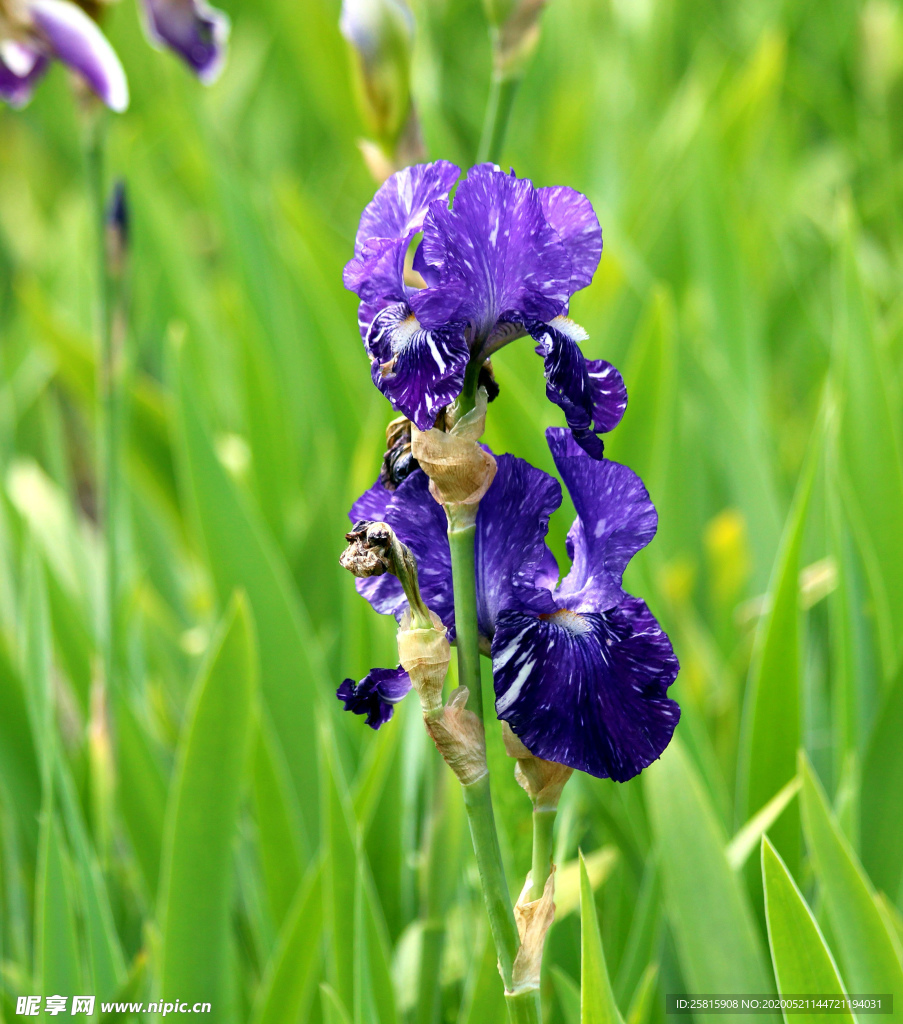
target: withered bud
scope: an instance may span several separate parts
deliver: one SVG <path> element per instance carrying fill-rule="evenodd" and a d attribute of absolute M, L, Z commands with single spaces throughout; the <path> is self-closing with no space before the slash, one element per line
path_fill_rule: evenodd
<path fill-rule="evenodd" d="M 105 214 L 105 229 L 108 264 L 115 275 L 120 276 L 124 269 L 129 248 L 131 223 L 130 212 L 127 199 L 125 182 L 120 178 L 115 184 L 108 202 Z"/>
<path fill-rule="evenodd" d="M 512 984 L 508 994 L 513 995 L 539 988 L 540 982 L 543 947 L 548 930 L 554 919 L 555 910 L 554 899 L 554 864 L 539 900 L 530 900 L 532 880 L 529 875 L 513 910 L 521 943 L 512 968 Z"/>
<path fill-rule="evenodd" d="M 411 450 L 411 423 L 406 417 L 399 417 L 388 424 L 386 432 L 387 449 L 384 455 L 379 480 L 388 490 L 393 491 L 418 467 L 418 463 Z"/>
<path fill-rule="evenodd" d="M 485 428 L 487 397 L 485 389 L 479 388 L 476 406 L 462 417 L 446 432 L 434 428 L 423 432 L 412 425 L 412 451 L 420 465 L 430 478 L 430 491 L 434 498 L 445 506 L 449 521 L 457 529 L 474 524 L 480 501 L 494 478 L 497 468 L 495 458 L 479 446 L 478 441 Z"/>
<path fill-rule="evenodd" d="M 516 780 L 527 793 L 534 805 L 534 811 L 553 811 L 557 809 L 563 788 L 573 772 L 572 768 L 534 756 L 514 733 L 506 721 L 502 723 L 503 738 L 507 754 L 516 759 L 515 776 Z"/>
<path fill-rule="evenodd" d="M 483 724 L 476 714 L 466 708 L 469 692 L 468 687 L 460 687 L 453 691 L 447 704 L 432 712 L 424 712 L 424 723 L 439 752 L 463 786 L 475 783 L 488 772 L 486 761 L 485 736 Z"/>
<path fill-rule="evenodd" d="M 348 545 L 339 560 L 341 565 L 355 576 L 365 578 L 391 573 L 399 579 L 410 607 L 415 628 L 432 629 L 430 613 L 422 600 L 419 590 L 416 561 L 410 550 L 398 540 L 393 530 L 387 523 L 362 520 L 355 523 L 351 531 L 345 535 Z"/>
<path fill-rule="evenodd" d="M 500 388 L 495 377 L 491 362 L 487 359 L 480 367 L 478 379 L 478 386 L 486 391 L 487 395 L 487 400 L 490 404 L 500 395 Z"/>

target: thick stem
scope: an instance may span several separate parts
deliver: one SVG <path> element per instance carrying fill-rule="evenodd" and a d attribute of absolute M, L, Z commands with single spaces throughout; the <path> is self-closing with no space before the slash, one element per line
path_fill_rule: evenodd
<path fill-rule="evenodd" d="M 506 989 L 511 989 L 513 965 L 519 946 L 519 939 L 501 856 L 492 807 L 488 773 L 472 784 L 462 787 L 469 824 L 492 934 L 499 961 L 499 967 Z"/>
<path fill-rule="evenodd" d="M 542 1019 L 540 993 L 538 989 L 533 989 L 514 994 L 506 994 L 506 1003 L 510 1024 L 541 1024 Z"/>
<path fill-rule="evenodd" d="M 475 579 L 475 526 L 471 525 L 457 530 L 450 522 L 448 532 L 450 549 L 455 609 L 456 646 L 458 658 L 458 669 L 459 685 L 466 686 L 470 690 L 467 705 L 482 721 L 483 712 Z"/>
<path fill-rule="evenodd" d="M 541 899 L 545 884 L 551 871 L 554 823 L 557 813 L 557 809 L 534 809 L 533 816 L 533 845 L 531 878 L 532 884 L 530 896 L 531 901 Z"/>

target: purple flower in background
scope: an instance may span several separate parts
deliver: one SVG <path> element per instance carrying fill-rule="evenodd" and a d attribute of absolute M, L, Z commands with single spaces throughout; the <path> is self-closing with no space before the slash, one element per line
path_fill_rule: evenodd
<path fill-rule="evenodd" d="M 539 188 L 490 164 L 474 166 L 457 188 L 450 208 L 447 199 L 460 173 L 454 165 L 441 162 L 404 169 L 386 182 L 363 213 L 352 259 L 346 267 L 344 284 L 361 298 L 359 324 L 372 363 L 374 380 L 395 407 L 423 429 L 432 426 L 437 412 L 460 394 L 468 360 L 481 364 L 506 343 L 529 333 L 537 343 L 537 352 L 544 358 L 548 397 L 562 408 L 576 439 L 594 458 L 602 458 L 602 443 L 597 434 L 614 428 L 626 408 L 626 391 L 619 373 L 606 361 L 587 361 L 577 345 L 587 334 L 567 317 L 571 295 L 591 282 L 602 252 L 601 228 L 588 198 L 567 187 Z M 418 289 L 405 279 L 404 261 L 415 235 L 423 235 L 411 265 L 425 286 Z"/>
<path fill-rule="evenodd" d="M 549 517 L 561 504 L 561 487 L 553 477 L 508 454 L 498 457 L 498 473 L 481 503 L 477 519 L 476 572 L 479 629 L 492 658 L 497 711 L 534 755 L 596 775 L 626 782 L 662 754 L 679 719 L 679 706 L 666 695 L 679 670 L 670 642 L 645 604 L 622 590 L 622 574 L 633 555 L 653 539 L 658 516 L 641 481 L 629 468 L 608 460 L 594 460 L 562 429 L 549 429 L 546 438 L 578 514 L 566 540 L 573 567 L 560 584 L 557 562 L 545 542 Z M 378 482 L 353 506 L 351 517 L 386 521 L 417 558 L 422 597 L 454 635 L 454 615 L 450 560 L 444 511 L 430 495 L 426 475 L 417 470 L 390 492 Z M 391 576 L 357 580 L 359 592 L 380 612 L 401 616 L 406 605 L 399 583 Z"/>
<path fill-rule="evenodd" d="M 412 688 L 410 677 L 401 667 L 393 670 L 375 668 L 362 680 L 356 684 L 350 678 L 345 680 L 337 690 L 336 695 L 344 704 L 344 710 L 366 716 L 366 724 L 375 730 L 390 720 L 394 713 L 394 706 L 408 694 Z"/>
<path fill-rule="evenodd" d="M 153 43 L 168 48 L 182 58 L 204 84 L 210 84 L 219 76 L 224 63 L 230 28 L 229 17 L 200 0 L 141 0 L 147 32 Z"/>
<path fill-rule="evenodd" d="M 43 76 L 52 60 L 60 61 L 81 77 L 109 108 L 117 112 L 125 111 L 129 101 L 128 85 L 122 66 L 111 46 L 94 21 L 79 7 L 67 0 L 20 0 L 0 6 L 0 97 L 15 107 L 21 107 L 30 100 L 34 88 Z"/>

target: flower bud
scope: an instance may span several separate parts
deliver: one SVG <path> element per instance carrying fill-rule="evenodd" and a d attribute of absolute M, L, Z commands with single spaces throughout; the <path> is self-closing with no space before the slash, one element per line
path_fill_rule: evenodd
<path fill-rule="evenodd" d="M 503 738 L 507 754 L 517 760 L 515 771 L 515 779 L 527 793 L 534 805 L 534 811 L 553 811 L 557 810 L 562 790 L 573 772 L 572 768 L 534 756 L 514 733 L 507 722 L 502 722 Z"/>
<path fill-rule="evenodd" d="M 447 433 L 435 428 L 423 432 L 412 424 L 412 454 L 430 478 L 430 490 L 434 498 L 445 506 L 450 521 L 459 529 L 474 524 L 480 501 L 495 477 L 497 465 L 494 457 L 478 445 L 478 441 L 485 428 L 487 398 L 486 391 L 482 388 L 477 391 L 476 406 L 455 423 Z"/>
<path fill-rule="evenodd" d="M 358 101 L 367 129 L 387 155 L 391 156 L 409 120 L 411 111 L 410 68 L 414 29 L 413 17 L 404 0 L 344 0 L 340 20 L 340 30 L 350 45 L 354 64 Z"/>
<path fill-rule="evenodd" d="M 530 900 L 532 881 L 529 875 L 513 910 L 520 939 L 520 945 L 513 964 L 511 989 L 506 994 L 514 995 L 540 987 L 540 981 L 543 949 L 546 935 L 555 915 L 554 892 L 554 864 L 539 900 Z"/>
<path fill-rule="evenodd" d="M 386 431 L 387 446 L 379 476 L 380 482 L 389 490 L 393 490 L 417 468 L 418 464 L 412 453 L 411 438 L 411 422 L 405 417 L 399 417 L 388 424 Z"/>
<path fill-rule="evenodd" d="M 458 687 L 451 695 L 447 704 L 435 711 L 423 713 L 425 726 L 441 755 L 463 786 L 471 785 L 487 774 L 488 770 L 486 761 L 485 736 L 483 724 L 476 714 L 465 707 L 470 693 L 467 687 Z"/>

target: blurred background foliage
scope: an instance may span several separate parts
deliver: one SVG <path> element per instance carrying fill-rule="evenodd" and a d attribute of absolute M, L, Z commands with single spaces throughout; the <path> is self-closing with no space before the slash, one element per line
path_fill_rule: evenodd
<path fill-rule="evenodd" d="M 392 623 L 372 614 L 337 565 L 349 504 L 376 476 L 390 409 L 372 385 L 341 270 L 373 184 L 356 148 L 361 134 L 335 0 L 224 0 L 234 24 L 230 63 L 219 84 L 204 92 L 175 61 L 146 47 L 132 4 L 112 7 L 107 27 L 131 77 L 132 109 L 112 125 L 110 170 L 126 179 L 132 214 L 125 501 L 116 678 L 107 690 L 98 683 L 99 548 L 96 529 L 92 235 L 76 109 L 59 68 L 24 113 L 0 112 L 0 1014 L 12 1019 L 16 996 L 33 991 L 213 1000 L 216 1021 L 405 1021 L 412 1012 L 422 940 L 445 936 L 438 995 L 441 1020 L 483 1024 L 504 1014 L 461 806 L 409 705 L 376 735 L 333 698 L 340 680 L 395 661 Z M 643 475 L 661 514 L 659 534 L 628 574 L 670 633 L 683 668 L 673 691 L 684 711 L 677 739 L 660 764 L 625 786 L 576 775 L 564 793 L 557 843 L 558 916 L 547 947 L 544 993 L 548 1022 L 580 1021 L 579 847 L 585 856 L 604 954 L 583 936 L 583 962 L 610 974 L 615 1000 L 628 1024 L 662 1021 L 666 991 L 765 991 L 774 986 L 766 924 L 779 983 L 810 981 L 787 961 L 812 908 L 847 987 L 876 991 L 899 979 L 903 853 L 903 471 L 901 467 L 903 11 L 895 1 L 549 0 L 539 47 L 516 101 L 503 162 L 541 185 L 564 183 L 588 193 L 602 220 L 606 248 L 594 283 L 573 302 L 590 357 L 607 357 L 625 372 L 631 407 L 606 449 Z M 413 88 L 430 157 L 473 162 L 488 92 L 490 51 L 479 0 L 419 0 Z M 487 442 L 553 471 L 541 433 L 559 414 L 545 399 L 540 363 L 522 340 L 494 360 L 501 394 L 490 410 Z M 493 729 L 489 738 L 493 785 L 512 893 L 529 868 L 529 808 Z M 562 566 L 569 508 L 554 516 L 550 538 Z M 787 868 L 766 848 L 764 901 L 757 842 L 766 829 Z"/>

